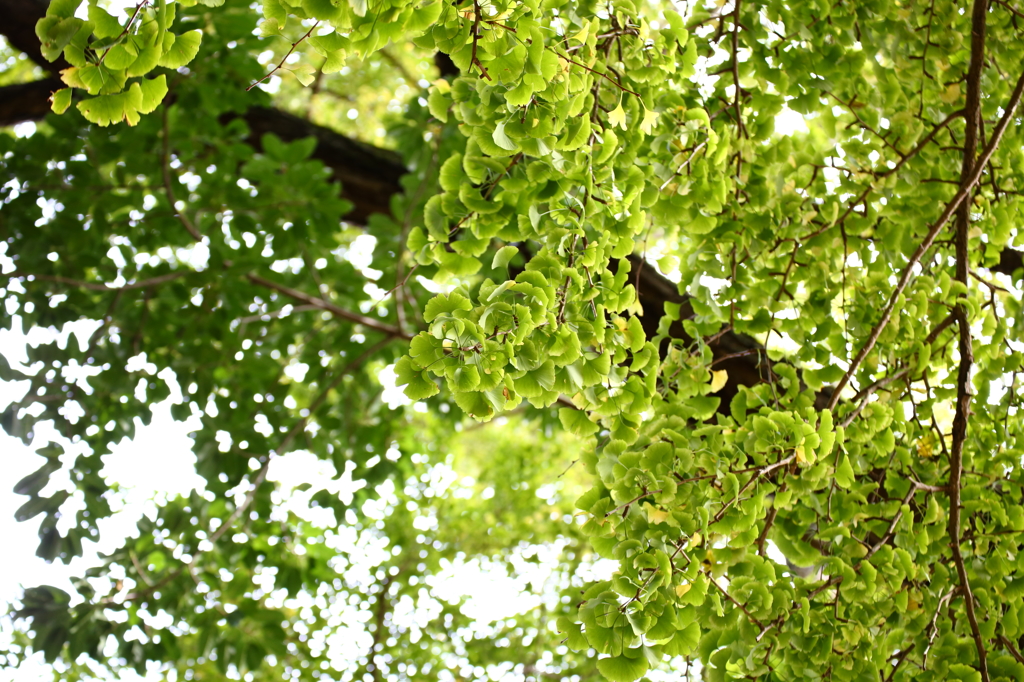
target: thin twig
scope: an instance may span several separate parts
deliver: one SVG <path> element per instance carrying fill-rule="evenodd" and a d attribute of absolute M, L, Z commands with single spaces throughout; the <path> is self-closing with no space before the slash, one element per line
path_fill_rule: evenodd
<path fill-rule="evenodd" d="M 127 24 L 119 35 L 115 37 L 111 45 L 105 50 L 98 63 L 102 64 L 108 54 L 113 47 L 120 43 L 122 38 L 128 33 L 142 9 L 149 4 L 148 0 L 142 0 L 136 7 L 135 11 Z"/>
<path fill-rule="evenodd" d="M 555 50 L 555 54 L 569 62 L 584 69 L 589 72 L 602 77 L 624 92 L 628 93 L 640 98 L 639 94 L 625 87 L 605 73 L 598 71 L 563 54 Z"/>
<path fill-rule="evenodd" d="M 473 0 L 474 10 L 473 8 L 474 15 L 473 24 L 471 29 L 472 35 L 471 61 L 470 66 L 476 65 L 480 70 L 481 78 L 492 80 L 486 69 L 477 57 L 478 42 L 480 37 L 479 27 L 480 21 L 480 9 L 478 0 Z"/>
<path fill-rule="evenodd" d="M 998 146 L 1009 123 L 1013 118 L 1024 91 L 1024 72 L 1022 72 L 1001 118 L 993 132 L 991 139 L 980 156 L 972 172 L 962 187 L 949 202 L 922 242 L 908 260 L 901 277 L 883 311 L 881 318 L 837 385 L 827 405 L 828 409 L 834 409 L 840 398 L 840 394 L 872 349 L 889 322 L 900 295 L 905 289 L 913 275 L 913 269 L 931 246 L 938 234 L 977 184 L 985 167 Z"/>
<path fill-rule="evenodd" d="M 712 585 L 714 585 L 723 595 L 743 612 L 750 620 L 754 624 L 763 629 L 764 625 L 745 608 L 745 606 L 738 601 L 727 592 L 722 586 L 718 584 L 714 577 L 709 574 L 706 570 L 702 569 L 702 571 Z"/>
<path fill-rule="evenodd" d="M 161 166 L 163 181 L 168 200 L 175 215 L 196 242 L 203 242 L 203 236 L 183 211 L 177 209 L 175 197 L 169 164 L 170 159 L 169 142 L 168 107 L 166 103 L 162 108 L 162 125 L 163 150 Z"/>
<path fill-rule="evenodd" d="M 940 598 L 935 611 L 927 629 L 929 633 L 928 638 L 928 643 L 923 654 L 922 665 L 923 668 L 927 666 L 927 662 L 928 656 L 938 630 L 937 620 L 945 604 L 949 602 L 959 589 L 958 585 Z"/>
<path fill-rule="evenodd" d="M 344 309 L 321 299 L 250 273 L 245 277 L 252 283 L 281 293 L 294 299 L 329 312 L 338 317 L 343 318 L 389 335 L 393 337 L 409 340 L 412 336 L 396 327 L 387 323 Z"/>
<path fill-rule="evenodd" d="M 1018 649 L 1014 646 L 1013 642 L 1004 635 L 1000 635 L 999 640 L 1008 650 L 1011 654 L 1019 663 L 1024 664 L 1024 657 Z"/>
<path fill-rule="evenodd" d="M 871 396 L 880 389 L 904 377 L 910 372 L 910 368 L 906 367 L 892 375 L 883 378 L 875 382 L 858 393 L 853 400 L 859 400 L 857 407 L 850 413 L 846 417 L 840 425 L 844 429 L 850 426 L 867 404 Z"/>
<path fill-rule="evenodd" d="M 94 291 L 109 292 L 118 292 L 136 289 L 147 288 L 175 280 L 189 274 L 196 274 L 190 271 L 179 271 L 136 282 L 132 282 L 116 287 L 103 283 L 78 280 L 61 276 L 32 274 L 15 272 L 7 274 L 7 278 L 32 278 L 36 281 L 45 281 L 63 284 L 70 286 Z"/>
<path fill-rule="evenodd" d="M 249 86 L 246 90 L 248 92 L 262 82 L 268 79 L 283 68 L 285 62 L 294 51 L 298 45 L 308 38 L 311 34 L 318 26 L 320 22 L 318 19 L 314 24 L 304 35 L 292 44 L 290 49 L 276 66 L 268 73 L 260 79 Z"/>

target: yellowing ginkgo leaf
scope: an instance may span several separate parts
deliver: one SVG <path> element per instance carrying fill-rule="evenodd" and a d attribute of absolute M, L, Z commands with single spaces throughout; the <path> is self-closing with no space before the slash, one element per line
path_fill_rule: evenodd
<path fill-rule="evenodd" d="M 692 585 L 688 583 L 689 584 L 682 584 L 676 586 L 675 591 L 678 597 L 682 597 L 691 589 Z"/>
<path fill-rule="evenodd" d="M 796 446 L 794 450 L 795 458 L 798 464 L 803 464 L 807 462 L 804 445 L 802 444 Z"/>
<path fill-rule="evenodd" d="M 58 114 L 64 113 L 71 103 L 72 97 L 70 88 L 62 88 L 52 93 L 50 100 L 52 110 Z"/>
<path fill-rule="evenodd" d="M 608 121 L 613 126 L 618 126 L 625 130 L 626 128 L 626 116 L 620 99 L 620 101 L 617 107 L 608 113 Z"/>
<path fill-rule="evenodd" d="M 666 511 L 658 509 L 651 505 L 645 505 L 645 509 L 647 516 L 649 522 L 653 524 L 663 523 L 669 518 L 670 513 Z"/>
<path fill-rule="evenodd" d="M 955 83 L 948 86 L 940 96 L 940 99 L 947 104 L 951 104 L 957 101 L 961 95 L 961 91 L 959 83 Z"/>
<path fill-rule="evenodd" d="M 570 40 L 574 40 L 582 43 L 586 43 L 589 36 L 590 26 L 590 22 L 585 22 L 583 28 L 570 38 Z"/>
<path fill-rule="evenodd" d="M 728 375 L 727 370 L 717 370 L 711 372 L 712 378 L 710 391 L 713 393 L 717 392 L 725 386 L 728 380 Z"/>
<path fill-rule="evenodd" d="M 652 134 L 654 127 L 657 123 L 658 117 L 658 113 L 654 111 L 649 110 L 644 106 L 644 116 L 640 126 L 641 131 L 645 134 L 648 135 Z"/>

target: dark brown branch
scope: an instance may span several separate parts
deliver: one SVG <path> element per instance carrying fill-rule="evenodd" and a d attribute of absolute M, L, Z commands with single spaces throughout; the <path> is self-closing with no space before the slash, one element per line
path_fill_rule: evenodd
<path fill-rule="evenodd" d="M 411 339 L 411 335 L 390 324 L 347 310 L 316 297 L 269 280 L 254 274 L 249 274 L 245 277 L 254 284 L 276 291 L 294 299 L 329 312 L 337 317 L 354 322 L 396 338 Z"/>
<path fill-rule="evenodd" d="M 1024 253 L 1010 248 L 1005 248 L 1001 251 L 999 262 L 991 268 L 991 271 L 1000 273 L 1011 276 L 1017 271 L 1024 267 Z"/>
<path fill-rule="evenodd" d="M 24 53 L 35 63 L 44 69 L 56 75 L 61 70 L 70 66 L 61 56 L 54 62 L 47 61 L 42 55 L 40 42 L 35 32 L 35 27 L 38 20 L 44 17 L 49 4 L 48 0 L 0 0 L 0 31 L 12 47 Z"/>
<path fill-rule="evenodd" d="M 950 503 L 948 526 L 950 544 L 968 619 L 979 658 L 979 670 L 983 682 L 989 682 L 987 654 L 975 611 L 974 599 L 961 549 L 961 479 L 963 471 L 963 451 L 966 442 L 972 395 L 971 372 L 974 359 L 969 317 L 965 302 L 961 298 L 953 309 L 959 331 L 959 349 L 960 361 L 957 377 L 957 398 L 952 430 L 948 491 Z M 965 116 L 966 124 L 962 162 L 960 194 L 966 195 L 956 213 L 954 245 L 956 258 L 955 280 L 967 287 L 970 267 L 969 252 L 970 197 L 983 161 L 975 159 L 981 122 L 981 80 L 985 58 L 985 43 L 988 0 L 975 0 L 972 15 L 971 58 L 968 71 Z"/>
<path fill-rule="evenodd" d="M 368 662 L 372 667 L 372 677 L 375 682 L 379 682 L 382 678 L 380 668 L 377 659 L 378 649 L 387 639 L 384 634 L 385 621 L 388 609 L 388 603 L 387 594 L 392 583 L 392 576 L 387 574 L 381 584 L 377 597 L 374 618 L 375 629 L 373 635 L 371 649 L 368 656 Z"/>
<path fill-rule="evenodd" d="M 318 20 L 313 25 L 303 36 L 293 43 L 288 51 L 280 61 L 271 71 L 245 89 L 248 92 L 264 81 L 271 77 L 284 67 L 285 62 L 294 51 L 298 45 L 305 41 L 319 25 L 320 21 Z"/>
<path fill-rule="evenodd" d="M 252 107 L 242 116 L 252 132 L 248 142 L 257 149 L 262 149 L 261 140 L 264 134 L 273 134 L 286 142 L 313 137 L 318 141 L 311 157 L 322 162 L 331 172 L 331 179 L 341 183 L 341 196 L 354 204 L 352 211 L 345 216 L 346 221 L 364 225 L 372 213 L 389 214 L 391 197 L 402 192 L 399 179 L 407 172 L 397 154 L 350 138 L 286 112 L 274 108 Z"/>
<path fill-rule="evenodd" d="M 1004 634 L 999 637 L 1000 641 L 1007 649 L 1011 654 L 1019 663 L 1024 664 L 1024 656 Z"/>
<path fill-rule="evenodd" d="M 190 274 L 195 274 L 195 271 L 184 271 L 174 272 L 144 280 L 128 283 L 119 287 L 113 287 L 103 283 L 77 280 L 61 276 L 41 275 L 14 271 L 5 276 L 9 278 L 31 278 L 35 281 L 44 281 L 57 283 L 93 291 L 112 292 L 117 292 L 135 289 L 143 289 L 162 284 Z"/>
<path fill-rule="evenodd" d="M 20 122 L 42 120 L 51 110 L 49 100 L 51 93 L 66 86 L 58 79 L 46 79 L 27 83 L 11 85 L 0 88 L 0 127 L 14 125 Z"/>

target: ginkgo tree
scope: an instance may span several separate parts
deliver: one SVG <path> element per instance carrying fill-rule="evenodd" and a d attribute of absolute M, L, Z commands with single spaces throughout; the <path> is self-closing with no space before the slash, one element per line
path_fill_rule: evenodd
<path fill-rule="evenodd" d="M 90 318 L 100 323 L 84 347 L 39 351 L 29 391 L 11 420 L 53 419 L 88 448 L 73 464 L 54 450 L 40 473 L 18 484 L 26 519 L 43 512 L 42 554 L 72 557 L 104 513 L 99 458 L 167 388 L 125 366 L 138 356 L 190 383 L 178 416 L 201 417 L 194 448 L 209 496 L 169 502 L 141 536 L 91 575 L 130 575 L 134 589 L 112 584 L 105 596 L 83 581 L 77 603 L 53 587 L 28 590 L 17 612 L 49 659 L 105 658 L 112 667 L 168 661 L 191 674 L 212 660 L 230 675 L 334 677 L 311 630 L 330 632 L 329 609 L 296 618 L 251 584 L 273 565 L 279 590 L 336 600 L 354 592 L 374 637 L 368 654 L 343 679 L 434 679 L 446 668 L 463 678 L 509 675 L 521 680 L 596 674 L 615 682 L 671 673 L 708 679 L 1011 680 L 1024 678 L 1024 500 L 1022 496 L 1020 210 L 1024 181 L 1024 10 L 1007 1 L 690 3 L 539 0 L 264 0 L 257 11 L 240 2 L 144 2 L 118 15 L 91 1 L 56 0 L 35 26 L 42 57 L 62 65 L 47 127 L 24 139 L 3 137 L 8 308 L 32 326 Z M 422 647 L 399 625 L 394 606 L 457 551 L 502 555 L 486 523 L 455 538 L 441 527 L 478 510 L 432 511 L 439 540 L 410 529 L 424 494 L 416 489 L 418 434 L 444 450 L 463 437 L 452 432 L 499 417 L 531 422 L 549 439 L 581 454 L 568 480 L 515 428 L 496 456 L 534 462 L 531 480 L 579 488 L 549 524 L 524 511 L 503 540 L 567 547 L 557 595 L 514 638 L 434 620 Z M 253 85 L 270 80 L 297 98 L 291 75 L 315 91 L 388 61 L 405 69 L 395 51 L 410 60 L 436 54 L 440 68 L 389 119 L 391 138 L 408 171 L 383 211 L 342 222 L 365 196 L 342 200 L 321 163 L 330 156 L 327 133 L 285 144 L 248 109 L 266 102 Z M 274 458 L 301 447 L 371 483 L 410 480 L 385 523 L 325 493 L 315 499 L 352 525 L 393 541 L 395 552 L 373 588 L 332 577 L 338 564 L 326 534 L 281 516 L 266 477 Z M 56 529 L 68 491 L 42 496 L 49 475 L 64 465 L 89 502 L 71 531 Z M 396 414 L 376 400 L 374 372 L 387 365 L 415 408 Z M 276 537 L 314 543 L 307 563 L 272 547 Z M 168 612 L 174 624 L 129 640 L 127 627 Z M 596 556 L 617 562 L 613 576 L 583 581 Z M 95 369 L 82 385 L 57 379 L 67 363 Z M 353 255 L 366 234 L 376 238 L 371 273 Z M 288 369 L 297 363 L 324 370 L 307 381 Z M 206 598 L 167 592 L 191 582 Z M 382 155 L 347 139 L 347 154 Z M 779 120 L 801 121 L 798 132 L 776 132 Z"/>

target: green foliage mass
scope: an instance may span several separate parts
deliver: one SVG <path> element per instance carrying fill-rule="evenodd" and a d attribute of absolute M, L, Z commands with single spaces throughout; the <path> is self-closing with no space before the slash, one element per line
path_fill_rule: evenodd
<path fill-rule="evenodd" d="M 115 18 L 93 3 L 76 19 L 77 0 L 57 0 L 36 28 L 46 57 L 68 61 L 48 122 L 30 137 L 1 136 L 4 238 L 15 265 L 4 293 L 27 327 L 99 320 L 88 344 L 36 347 L 29 358 L 51 371 L 4 370 L 4 377 L 32 380 L 12 430 L 49 418 L 85 449 L 74 463 L 55 448 L 38 474 L 18 484 L 25 519 L 43 514 L 40 555 L 70 560 L 107 513 L 100 458 L 170 391 L 155 372 L 169 367 L 187 389 L 176 416 L 200 418 L 194 449 L 207 494 L 170 501 L 91 576 L 129 575 L 133 589 L 82 582 L 76 602 L 56 588 L 30 588 L 16 614 L 32 625 L 32 648 L 83 670 L 79 654 L 141 669 L 154 660 L 201 677 L 417 679 L 562 678 L 597 676 L 616 682 L 670 674 L 708 679 L 1013 680 L 1024 678 L 1024 570 L 1022 566 L 1021 279 L 1005 259 L 1020 247 L 1024 149 L 1021 13 L 1008 3 L 711 3 L 533 0 L 263 0 L 261 18 L 242 2 L 156 3 Z M 255 152 L 239 113 L 268 97 L 246 86 L 287 70 L 309 85 L 366 60 L 375 112 L 385 109 L 379 66 L 388 59 L 407 86 L 434 52 L 449 56 L 459 75 L 438 78 L 388 119 L 391 142 L 410 170 L 390 208 L 362 228 L 342 221 L 350 207 L 312 154 L 315 143 L 264 137 Z M 400 625 L 395 610 L 454 562 L 496 562 L 522 574 L 522 562 L 553 547 L 559 563 L 534 610 L 484 628 L 449 603 L 413 630 Z M 352 501 L 322 489 L 310 499 L 333 513 L 337 529 L 287 515 L 265 479 L 273 458 L 300 447 L 368 484 Z M 369 653 L 349 668 L 333 668 L 322 641 L 339 627 L 325 604 L 351 601 L 372 633 Z M 69 491 L 41 495 L 51 472 L 70 463 L 86 501 L 70 530 L 56 527 Z M 641 269 L 657 267 L 677 280 L 680 297 L 652 309 L 641 304 Z M 392 547 L 365 577 L 339 545 L 353 538 Z M 389 365 L 414 406 L 393 411 L 382 402 L 376 373 Z M 445 498 L 430 480 L 441 464 L 470 478 Z M 130 628 L 162 610 L 176 623 L 129 639 Z M 60 366 L 92 367 L 86 385 L 61 385 Z M 616 562 L 612 577 L 582 581 L 597 557 Z M 377 240 L 368 266 L 353 256 L 367 233 Z M 267 70 L 253 58 L 280 35 Z M 289 602 L 255 588 L 266 574 Z M 781 134 L 776 124 L 795 118 L 806 130 Z M 127 369 L 142 352 L 157 371 Z M 724 336 L 747 343 L 742 351 L 721 351 Z M 82 419 L 61 411 L 65 399 L 81 405 Z M 756 378 L 732 376 L 741 358 Z M 118 655 L 103 659 L 108 635 Z"/>

